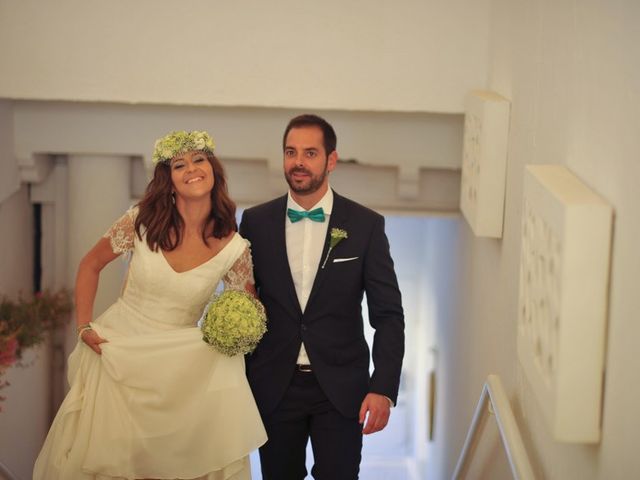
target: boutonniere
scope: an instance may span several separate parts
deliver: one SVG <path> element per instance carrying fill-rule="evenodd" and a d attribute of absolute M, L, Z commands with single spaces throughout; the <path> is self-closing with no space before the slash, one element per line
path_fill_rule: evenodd
<path fill-rule="evenodd" d="M 332 228 L 330 235 L 330 239 L 329 248 L 321 268 L 324 269 L 328 258 L 333 248 L 344 239 L 348 238 L 348 235 L 346 231 L 341 229 L 336 228 Z"/>

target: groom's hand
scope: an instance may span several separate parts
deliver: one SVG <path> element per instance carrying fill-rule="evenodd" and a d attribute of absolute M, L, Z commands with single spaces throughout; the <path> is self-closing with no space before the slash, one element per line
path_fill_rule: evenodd
<path fill-rule="evenodd" d="M 369 392 L 363 401 L 359 414 L 359 423 L 363 425 L 363 433 L 365 435 L 377 432 L 385 428 L 388 422 L 390 414 L 390 402 L 388 398 L 383 395 Z"/>

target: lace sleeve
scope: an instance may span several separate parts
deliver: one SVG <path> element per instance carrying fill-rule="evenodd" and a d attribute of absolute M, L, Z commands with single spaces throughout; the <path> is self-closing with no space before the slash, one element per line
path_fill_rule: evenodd
<path fill-rule="evenodd" d="M 112 250 L 115 254 L 120 254 L 132 251 L 134 246 L 135 230 L 135 218 L 137 214 L 137 208 L 134 207 L 129 209 L 126 213 L 115 222 L 103 236 L 103 238 L 108 238 L 110 242 Z"/>
<path fill-rule="evenodd" d="M 253 275 L 253 266 L 251 253 L 248 245 L 223 278 L 224 288 L 226 290 L 230 289 L 241 290 L 245 290 L 246 283 L 254 284 L 255 282 Z"/>

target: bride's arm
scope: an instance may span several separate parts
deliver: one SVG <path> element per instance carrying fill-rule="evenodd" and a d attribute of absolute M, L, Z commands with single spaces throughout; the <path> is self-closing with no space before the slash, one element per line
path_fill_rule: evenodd
<path fill-rule="evenodd" d="M 248 282 L 245 285 L 245 291 L 249 292 L 250 293 L 256 298 L 257 298 L 257 291 L 255 287 L 255 284 Z"/>
<path fill-rule="evenodd" d="M 132 251 L 134 247 L 135 225 L 134 221 L 137 214 L 137 208 L 135 207 L 126 212 L 122 217 L 117 220 L 89 252 L 84 256 L 79 265 L 76 279 L 75 296 L 77 331 L 79 338 L 97 353 L 101 353 L 100 344 L 106 342 L 91 327 L 93 308 L 97 290 L 100 271 L 109 263 L 122 254 Z"/>
<path fill-rule="evenodd" d="M 249 246 L 247 246 L 240 256 L 236 260 L 231 268 L 225 275 L 223 278 L 225 289 L 229 289 L 244 290 L 250 293 L 257 298 L 257 293 L 253 273 L 253 265 Z"/>
<path fill-rule="evenodd" d="M 114 253 L 109 238 L 102 238 L 97 243 L 83 258 L 80 262 L 77 273 L 75 289 L 75 301 L 77 330 L 82 340 L 99 355 L 101 351 L 99 344 L 106 342 L 95 331 L 90 328 L 90 323 L 92 319 L 94 303 L 98 286 L 99 274 L 104 267 L 120 255 L 120 253 Z"/>

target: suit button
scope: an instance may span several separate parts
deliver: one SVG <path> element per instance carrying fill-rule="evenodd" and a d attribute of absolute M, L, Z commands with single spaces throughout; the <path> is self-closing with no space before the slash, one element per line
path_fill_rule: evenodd
<path fill-rule="evenodd" d="M 301 330 L 304 331 L 306 331 L 307 328 L 306 325 L 302 324 L 301 326 Z"/>

